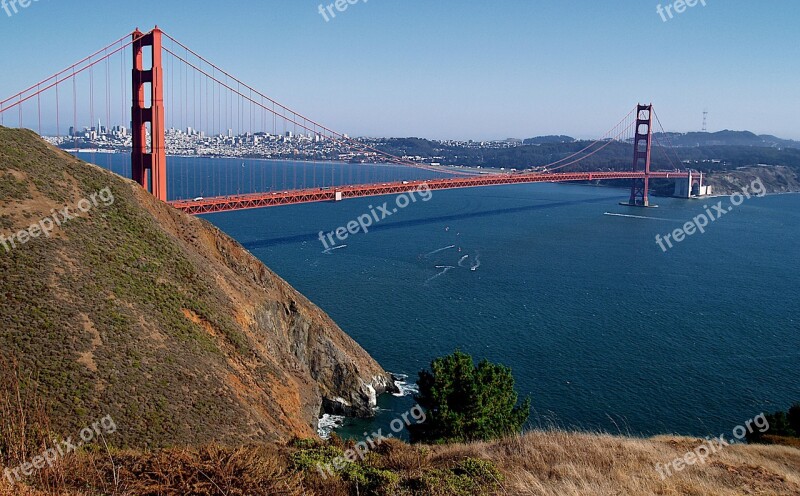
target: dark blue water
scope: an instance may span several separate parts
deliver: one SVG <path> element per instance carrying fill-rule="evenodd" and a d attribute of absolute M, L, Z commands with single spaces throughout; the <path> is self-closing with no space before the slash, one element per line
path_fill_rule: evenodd
<path fill-rule="evenodd" d="M 706 233 L 692 236 L 665 253 L 655 244 L 655 234 L 665 235 L 700 213 L 708 202 L 658 198 L 659 209 L 639 210 L 616 205 L 628 195 L 622 190 L 582 186 L 539 184 L 434 192 L 429 202 L 415 201 L 366 233 L 350 236 L 345 247 L 325 253 L 317 233 L 332 231 L 387 201 L 393 206 L 394 196 L 209 215 L 207 219 L 226 231 L 325 311 L 389 371 L 413 376 L 435 357 L 460 350 L 512 367 L 519 392 L 533 398 L 532 426 L 548 425 L 638 434 L 675 433 L 701 435 L 725 433 L 763 411 L 784 409 L 800 398 L 800 310 L 798 247 L 800 240 L 800 194 L 750 199 L 708 227 Z M 411 398 L 384 397 L 376 422 L 351 422 L 345 430 L 359 436 L 365 429 L 383 426 L 413 404 Z M 629 214 L 651 218 L 617 217 L 605 213 Z"/>

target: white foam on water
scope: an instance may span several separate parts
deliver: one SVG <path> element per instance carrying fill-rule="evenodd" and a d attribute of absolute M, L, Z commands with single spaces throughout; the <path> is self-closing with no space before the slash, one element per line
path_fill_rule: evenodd
<path fill-rule="evenodd" d="M 335 429 L 344 426 L 345 417 L 336 415 L 324 414 L 318 421 L 318 434 L 320 438 L 325 440 L 329 439 L 331 434 Z"/>
<path fill-rule="evenodd" d="M 456 247 L 456 245 L 449 245 L 451 246 L 444 247 L 433 251 L 425 255 L 427 257 L 446 250 L 452 249 Z"/>
<path fill-rule="evenodd" d="M 469 257 L 469 255 L 465 255 L 459 260 L 458 265 L 460 267 L 464 267 L 464 264 L 463 264 Z"/>
<path fill-rule="evenodd" d="M 609 216 L 628 218 L 657 220 L 668 221 L 674 220 L 670 219 L 654 217 L 641 216 L 628 214 L 624 214 L 605 212 L 604 215 Z"/>
<path fill-rule="evenodd" d="M 399 389 L 399 393 L 393 393 L 393 396 L 398 397 L 402 397 L 414 395 L 419 393 L 419 389 L 417 383 L 407 383 L 408 376 L 404 374 L 391 374 L 398 379 L 394 381 L 395 386 Z"/>
<path fill-rule="evenodd" d="M 340 245 L 338 246 L 337 246 L 330 248 L 327 249 L 322 252 L 324 254 L 330 255 L 332 251 L 345 248 L 349 245 Z"/>
<path fill-rule="evenodd" d="M 437 274 L 425 281 L 425 285 L 436 279 L 444 275 L 455 267 L 451 266 L 437 266 L 437 268 L 442 268 L 443 270 L 439 273 Z"/>
<path fill-rule="evenodd" d="M 476 254 L 475 261 L 475 262 L 471 267 L 471 271 L 477 271 L 477 269 L 481 266 L 480 255 L 481 254 Z"/>

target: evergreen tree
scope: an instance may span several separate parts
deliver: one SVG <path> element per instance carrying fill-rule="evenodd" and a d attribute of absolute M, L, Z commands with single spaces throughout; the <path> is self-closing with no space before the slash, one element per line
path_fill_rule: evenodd
<path fill-rule="evenodd" d="M 518 395 L 514 388 L 514 381 L 510 368 L 483 360 L 476 367 L 470 355 L 457 351 L 453 354 L 435 359 L 431 364 L 431 371 L 424 370 L 419 373 L 417 402 L 428 412 L 426 422 L 410 427 L 412 442 L 463 442 L 494 439 L 513 433 L 520 432 L 529 415 L 531 402 L 529 398 L 518 405 Z"/>

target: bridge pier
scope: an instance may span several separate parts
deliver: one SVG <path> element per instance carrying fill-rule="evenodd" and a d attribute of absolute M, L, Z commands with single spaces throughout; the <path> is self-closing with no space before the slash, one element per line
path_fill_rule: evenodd
<path fill-rule="evenodd" d="M 704 185 L 704 174 L 701 172 L 696 172 L 690 171 L 686 180 L 676 180 L 673 196 L 680 198 L 690 198 L 704 196 L 712 195 L 712 190 L 711 186 Z"/>

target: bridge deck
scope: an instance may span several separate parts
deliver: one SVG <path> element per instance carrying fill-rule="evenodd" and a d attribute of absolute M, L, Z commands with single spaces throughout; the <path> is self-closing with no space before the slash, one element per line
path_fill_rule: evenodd
<path fill-rule="evenodd" d="M 337 201 L 337 192 L 340 200 L 364 197 L 407 193 L 425 186 L 431 190 L 438 190 L 528 183 L 582 181 L 645 178 L 645 172 L 576 172 L 574 173 L 557 173 L 535 174 L 527 173 L 493 174 L 454 178 L 396 182 L 376 184 L 348 185 L 330 188 L 319 188 L 208 198 L 200 200 L 185 200 L 169 202 L 173 207 L 191 214 L 202 214 L 316 202 Z M 651 172 L 648 177 L 652 179 L 662 178 L 666 179 L 687 178 L 689 172 Z"/>

